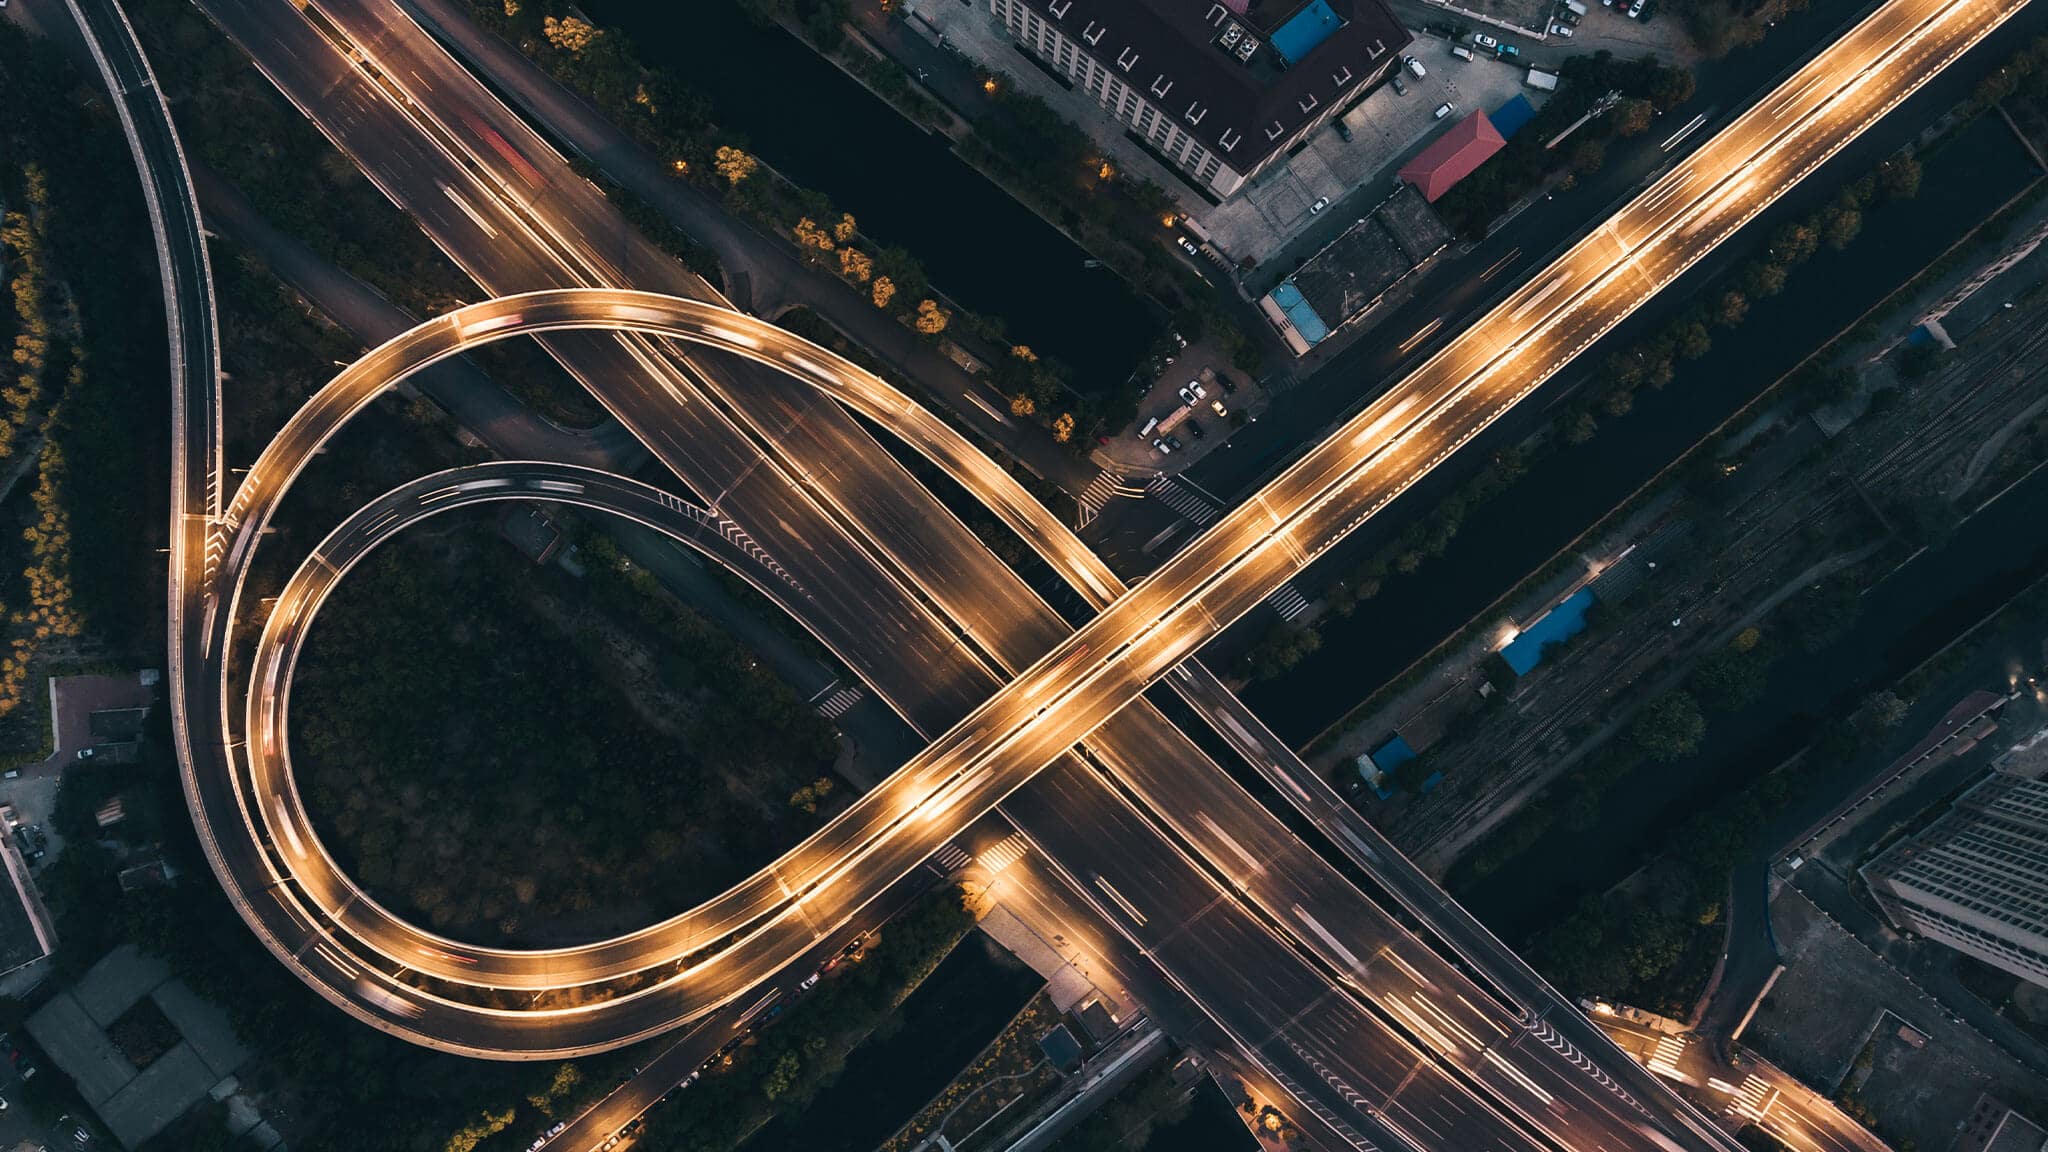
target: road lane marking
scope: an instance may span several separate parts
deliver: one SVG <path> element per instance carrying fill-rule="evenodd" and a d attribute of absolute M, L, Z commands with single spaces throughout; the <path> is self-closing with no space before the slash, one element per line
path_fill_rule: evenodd
<path fill-rule="evenodd" d="M 1223 829 L 1217 822 L 1206 813 L 1200 813 L 1197 818 L 1207 830 L 1235 855 L 1254 873 L 1263 873 L 1265 868 L 1261 861 L 1227 833 Z"/>
<path fill-rule="evenodd" d="M 1128 916 L 1139 926 L 1147 924 L 1147 918 L 1104 877 L 1097 873 L 1096 885 Z"/>

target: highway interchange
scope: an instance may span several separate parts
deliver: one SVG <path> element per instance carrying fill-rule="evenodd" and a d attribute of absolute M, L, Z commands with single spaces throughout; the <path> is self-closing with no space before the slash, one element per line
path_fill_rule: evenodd
<path fill-rule="evenodd" d="M 1482 988 L 1290 834 L 1146 702 L 1132 701 L 1209 637 L 1442 459 L 2020 5 L 1893 3 L 1885 7 L 1186 551 L 1129 593 L 996 468 L 904 398 L 890 412 L 857 370 L 749 318 L 663 297 L 562 293 L 556 302 L 591 309 L 582 320 L 547 315 L 538 298 L 495 300 L 424 325 L 351 366 L 266 450 L 224 516 L 210 516 L 217 489 L 182 485 L 173 611 L 185 640 L 173 662 L 190 791 L 213 862 L 260 936 L 331 1000 L 393 1032 L 478 1055 L 545 1055 L 615 1045 L 723 1005 L 845 923 L 957 831 L 998 803 L 1097 908 L 1340 1139 L 1437 1147 L 1726 1147 L 1726 1139 L 1639 1071 L 1502 949 L 1391 860 L 1392 851 L 1304 771 L 1198 667 L 1167 679 L 1350 857 L 1494 980 Z M 325 862 L 280 760 L 289 658 L 255 659 L 243 725 L 232 725 L 227 667 L 242 587 L 268 515 L 324 435 L 409 370 L 472 341 L 584 323 L 670 333 L 634 308 L 689 314 L 679 336 L 775 361 L 910 440 L 1021 531 L 1103 614 L 1075 634 L 999 565 L 832 405 L 763 371 L 681 354 L 650 338 L 550 337 L 551 346 L 693 491 L 718 493 L 710 512 L 615 481 L 482 473 L 402 489 L 344 525 L 364 549 L 413 518 L 391 512 L 453 486 L 512 481 L 456 493 L 543 492 L 642 518 L 747 524 L 741 571 L 771 556 L 781 577 L 758 580 L 936 742 L 904 771 L 737 894 L 628 938 L 554 953 L 496 952 L 435 939 L 384 914 Z M 376 5 L 341 5 L 321 18 L 357 55 L 286 53 L 332 70 L 327 98 L 358 90 L 357 122 L 417 129 L 378 137 L 384 148 L 417 146 L 418 167 L 371 165 L 327 117 L 313 116 L 449 249 L 491 290 L 629 281 L 586 237 L 604 230 L 537 204 L 575 181 L 548 151 L 486 105 L 436 120 L 441 101 L 388 82 L 395 56 L 434 69 L 432 43 Z M 185 466 L 218 478 L 217 399 L 178 405 Z M 285 18 L 303 43 L 315 27 L 284 6 L 204 5 L 262 63 L 250 29 Z M 305 624 L 339 572 L 280 595 L 257 646 Z M 668 261 L 625 259 L 636 281 L 712 295 Z M 509 249 L 546 277 L 483 266 Z M 198 530 L 233 541 L 220 574 Z M 178 279 L 176 295 L 206 290 L 203 264 Z M 490 160 L 515 139 L 524 162 Z M 585 493 L 524 487 L 534 483 L 585 484 Z M 440 196 L 399 190 L 423 176 Z M 423 208 L 446 206 L 438 234 Z"/>

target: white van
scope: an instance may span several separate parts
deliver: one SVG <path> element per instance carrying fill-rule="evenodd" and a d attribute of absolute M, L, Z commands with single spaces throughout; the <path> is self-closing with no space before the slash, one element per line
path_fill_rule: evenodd
<path fill-rule="evenodd" d="M 1452 56 L 1465 61 L 1473 61 L 1474 55 L 1468 47 L 1461 46 L 1453 46 L 1449 52 Z"/>
<path fill-rule="evenodd" d="M 1418 79 L 1426 78 L 1427 73 L 1425 68 L 1419 60 L 1411 56 L 1406 59 L 1406 66 L 1411 75 Z"/>
<path fill-rule="evenodd" d="M 1139 436 L 1142 438 L 1150 436 L 1158 426 L 1160 422 L 1158 417 L 1151 417 L 1146 423 L 1140 431 Z"/>

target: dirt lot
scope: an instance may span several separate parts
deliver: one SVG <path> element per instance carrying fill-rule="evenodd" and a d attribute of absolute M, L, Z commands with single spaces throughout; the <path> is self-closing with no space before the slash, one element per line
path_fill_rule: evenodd
<path fill-rule="evenodd" d="M 1952 1020 L 1939 1004 L 1830 920 L 1795 889 L 1786 888 L 1772 906 L 1772 921 L 1787 969 L 1763 1003 L 1743 1040 L 1820 1092 L 1832 1093 L 1843 1080 L 1860 1081 L 1853 1098 L 1871 1113 L 1878 1133 L 1896 1146 L 1909 1139 L 1921 1149 L 1945 1149 L 1981 1091 L 2014 1101 L 2042 1095 L 2042 1081 L 1969 1026 Z M 1901 1021 L 1927 1038 L 1919 1048 L 1897 1037 Z M 1858 1065 L 1866 1045 L 1871 1045 L 1866 1068 Z"/>

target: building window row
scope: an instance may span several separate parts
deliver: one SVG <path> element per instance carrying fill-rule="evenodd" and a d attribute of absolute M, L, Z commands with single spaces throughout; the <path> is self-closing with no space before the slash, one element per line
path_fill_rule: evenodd
<path fill-rule="evenodd" d="M 1173 122 L 1170 113 L 1154 105 L 1059 30 L 1042 20 L 1019 0 L 990 0 L 992 10 L 1021 41 L 1036 50 L 1039 56 L 1077 80 L 1080 88 L 1099 102 L 1113 118 L 1126 123 L 1174 163 L 1204 182 L 1212 182 L 1222 169 L 1220 158 L 1207 150 L 1194 137 Z M 1153 80 L 1154 87 L 1171 86 L 1163 77 Z"/>

